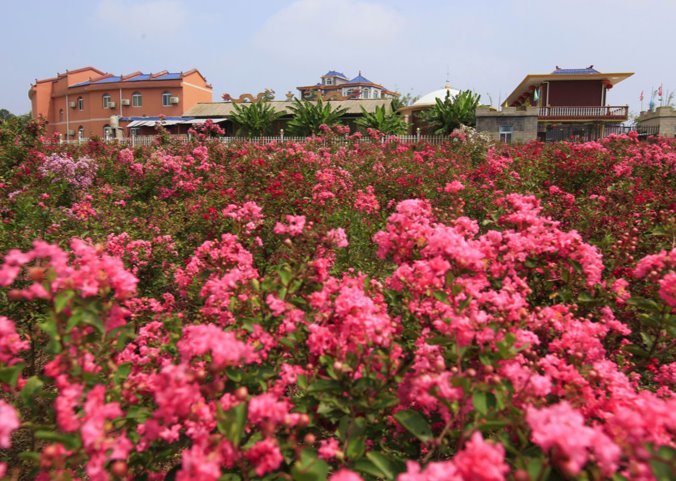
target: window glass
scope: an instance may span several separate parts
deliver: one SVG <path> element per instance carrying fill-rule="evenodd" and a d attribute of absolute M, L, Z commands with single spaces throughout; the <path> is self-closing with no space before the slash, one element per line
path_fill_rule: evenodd
<path fill-rule="evenodd" d="M 134 92 L 132 96 L 132 105 L 135 107 L 141 107 L 142 105 L 142 96 L 140 92 Z"/>

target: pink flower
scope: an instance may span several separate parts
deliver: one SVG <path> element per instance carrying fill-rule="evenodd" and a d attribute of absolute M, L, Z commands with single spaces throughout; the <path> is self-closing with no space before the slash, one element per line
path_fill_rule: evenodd
<path fill-rule="evenodd" d="M 364 481 L 359 475 L 352 471 L 344 468 L 334 473 L 330 476 L 328 481 Z"/>
<path fill-rule="evenodd" d="M 333 438 L 328 439 L 320 441 L 320 446 L 318 452 L 319 457 L 325 460 L 330 460 L 334 458 L 341 452 L 339 443 L 337 439 Z"/>
<path fill-rule="evenodd" d="M 13 406 L 0 399 L 0 448 L 8 449 L 11 445 L 11 435 L 13 431 L 17 429 L 20 425 L 19 419 L 16 411 Z"/>
<path fill-rule="evenodd" d="M 212 359 L 212 365 L 217 368 L 238 365 L 243 362 L 248 363 L 255 359 L 255 355 L 252 347 L 245 344 L 237 339 L 234 333 L 224 331 L 214 324 L 188 325 L 183 331 L 182 338 L 176 345 L 183 361 L 187 362 L 195 356 L 202 356 L 210 352 Z"/>
<path fill-rule="evenodd" d="M 286 217 L 287 225 L 277 222 L 274 228 L 274 233 L 279 234 L 287 234 L 293 237 L 301 234 L 305 228 L 306 220 L 305 216 L 301 215 L 299 216 L 287 215 Z"/>
<path fill-rule="evenodd" d="M 509 472 L 509 467 L 505 462 L 504 457 L 505 451 L 502 445 L 485 442 L 480 432 L 476 431 L 472 436 L 463 449 L 453 458 L 453 462 L 461 476 L 466 480 L 481 481 L 503 481 L 505 478 L 505 474 Z"/>
<path fill-rule="evenodd" d="M 262 476 L 279 468 L 283 460 L 283 458 L 276 441 L 269 438 L 263 440 L 256 443 L 245 453 L 245 457 L 253 464 L 255 465 L 255 471 L 257 476 Z"/>
<path fill-rule="evenodd" d="M 0 364 L 12 365 L 19 361 L 20 359 L 16 357 L 18 353 L 29 348 L 30 344 L 28 341 L 22 340 L 16 331 L 14 323 L 11 320 L 4 316 L 0 316 Z"/>

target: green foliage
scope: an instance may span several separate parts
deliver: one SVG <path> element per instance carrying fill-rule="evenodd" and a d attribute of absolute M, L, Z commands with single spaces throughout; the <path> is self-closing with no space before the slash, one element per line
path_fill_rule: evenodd
<path fill-rule="evenodd" d="M 431 128 L 436 135 L 447 135 L 462 125 L 471 126 L 476 126 L 476 109 L 479 105 L 480 95 L 476 94 L 469 90 L 459 92 L 454 98 L 450 98 L 450 93 L 448 91 L 444 100 L 436 99 L 436 104 L 428 111 L 424 112 L 423 119 Z"/>
<path fill-rule="evenodd" d="M 305 136 L 319 134 L 321 125 L 333 126 L 340 123 L 341 118 L 343 117 L 347 110 L 346 108 L 333 108 L 330 103 L 319 100 L 315 102 L 311 101 L 301 101 L 296 99 L 290 108 L 293 113 L 293 117 L 288 126 L 289 133 L 292 135 Z"/>
<path fill-rule="evenodd" d="M 414 96 L 410 93 L 406 93 L 408 94 L 400 95 L 392 99 L 391 104 L 391 109 L 396 112 L 401 108 L 411 105 L 419 99 L 419 96 Z"/>
<path fill-rule="evenodd" d="M 245 104 L 233 104 L 234 111 L 229 118 L 238 125 L 237 134 L 249 137 L 259 137 L 271 134 L 274 123 L 283 113 L 276 110 L 266 99 L 262 101 Z"/>
<path fill-rule="evenodd" d="M 387 111 L 385 106 L 377 106 L 374 112 L 368 112 L 361 106 L 362 117 L 356 121 L 357 125 L 365 129 L 370 128 L 375 129 L 386 134 L 403 134 L 406 130 L 406 123 L 404 119 L 394 111 Z"/>

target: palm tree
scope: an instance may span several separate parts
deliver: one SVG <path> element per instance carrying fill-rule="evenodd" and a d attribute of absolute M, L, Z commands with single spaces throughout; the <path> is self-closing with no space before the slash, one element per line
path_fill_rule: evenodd
<path fill-rule="evenodd" d="M 476 94 L 469 90 L 464 90 L 451 99 L 448 90 L 443 101 L 437 98 L 436 103 L 433 108 L 422 115 L 423 119 L 433 130 L 435 135 L 448 135 L 454 130 L 462 125 L 475 127 L 476 121 L 476 109 L 479 105 L 480 95 Z"/>
<path fill-rule="evenodd" d="M 287 127 L 291 135 L 305 136 L 319 134 L 321 125 L 333 126 L 339 123 L 343 115 L 347 112 L 347 108 L 333 108 L 329 102 L 323 102 L 320 98 L 317 102 L 304 100 L 302 101 L 295 99 L 293 105 L 289 107 L 293 114 L 293 116 Z"/>
<path fill-rule="evenodd" d="M 403 134 L 406 130 L 406 121 L 394 111 L 387 112 L 385 106 L 376 106 L 375 111 L 373 112 L 368 112 L 361 106 L 362 117 L 357 120 L 356 124 L 364 129 L 371 128 L 379 131 L 385 134 Z"/>
<path fill-rule="evenodd" d="M 283 115 L 283 111 L 276 111 L 274 107 L 266 100 L 242 104 L 233 104 L 233 111 L 229 118 L 238 125 L 237 135 L 245 135 L 248 137 L 259 137 L 272 134 L 273 123 Z"/>

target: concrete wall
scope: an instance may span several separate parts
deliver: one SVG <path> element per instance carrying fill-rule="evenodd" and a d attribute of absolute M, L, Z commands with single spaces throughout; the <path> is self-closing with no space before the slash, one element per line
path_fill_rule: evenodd
<path fill-rule="evenodd" d="M 658 127 L 658 131 L 659 135 L 672 138 L 676 136 L 676 109 L 669 106 L 665 106 L 663 107 L 658 107 L 655 112 L 642 112 L 637 119 L 637 121 L 641 126 L 650 127 Z"/>
<path fill-rule="evenodd" d="M 500 141 L 500 126 L 512 127 L 512 143 L 520 143 L 537 139 L 538 121 L 538 108 L 530 107 L 524 110 L 520 110 L 514 107 L 506 107 L 499 111 L 488 107 L 479 107 L 476 112 L 476 127 L 478 131 L 485 133 L 494 141 Z"/>

